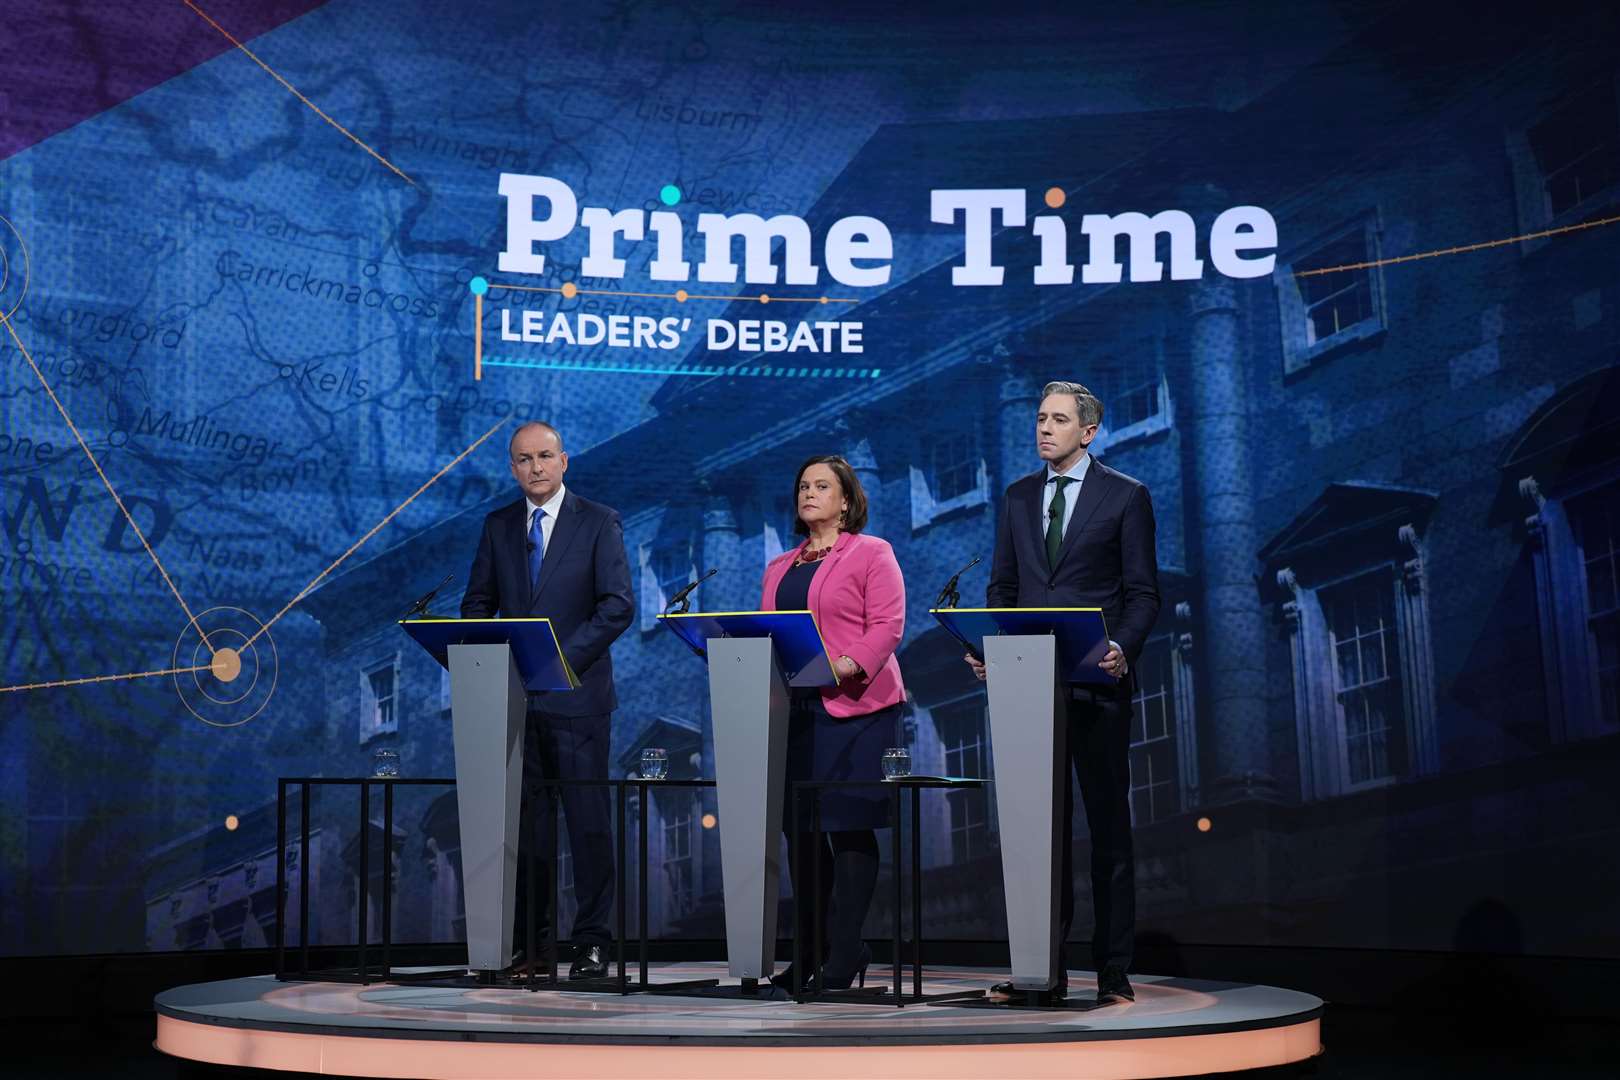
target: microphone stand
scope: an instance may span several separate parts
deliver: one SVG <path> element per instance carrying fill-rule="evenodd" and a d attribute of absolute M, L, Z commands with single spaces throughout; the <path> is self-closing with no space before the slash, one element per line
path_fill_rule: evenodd
<path fill-rule="evenodd" d="M 981 557 L 976 555 L 971 562 L 958 571 L 944 586 L 934 604 L 934 608 L 956 608 L 960 602 L 960 595 L 957 588 L 959 580 L 963 574 L 981 561 Z"/>
<path fill-rule="evenodd" d="M 719 568 L 712 568 L 708 572 L 679 590 L 671 600 L 667 603 L 664 614 L 687 614 L 690 609 L 690 595 L 703 583 L 717 574 Z M 706 660 L 706 651 L 696 646 L 690 646 L 696 655 Z M 680 610 L 676 610 L 678 604 Z M 686 643 L 683 637 L 682 642 Z"/>
<path fill-rule="evenodd" d="M 665 610 L 664 614 L 685 614 L 689 612 L 690 606 L 689 596 L 703 583 L 717 574 L 719 568 L 713 568 L 705 574 L 682 588 L 668 603 Z M 680 611 L 675 610 L 677 603 Z"/>
<path fill-rule="evenodd" d="M 426 619 L 436 619 L 444 617 L 430 615 L 427 610 L 427 606 L 436 596 L 441 589 L 453 579 L 453 574 L 447 574 L 443 580 L 431 590 L 412 604 L 407 610 L 402 618 L 407 620 L 419 615 Z"/>
<path fill-rule="evenodd" d="M 976 555 L 971 562 L 958 571 L 945 585 L 935 603 L 934 608 L 956 608 L 960 602 L 960 595 L 957 588 L 960 577 L 981 561 L 981 557 Z M 968 652 L 982 662 L 983 658 L 977 649 L 967 644 Z"/>

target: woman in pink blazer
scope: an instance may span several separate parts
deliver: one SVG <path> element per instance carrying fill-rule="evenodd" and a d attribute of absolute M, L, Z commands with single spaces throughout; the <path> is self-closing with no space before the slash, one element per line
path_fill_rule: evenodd
<path fill-rule="evenodd" d="M 899 743 L 900 706 L 906 696 L 895 654 L 904 633 L 905 586 L 890 544 L 860 532 L 867 520 L 867 501 L 856 474 L 841 456 L 819 456 L 802 465 L 794 484 L 795 530 L 807 540 L 767 564 L 762 585 L 761 610 L 811 610 L 834 662 L 835 686 L 793 689 L 789 728 L 783 830 L 789 835 L 790 867 L 798 865 L 806 880 L 794 882 L 795 910 L 802 942 L 813 942 L 808 885 L 816 873 L 808 858 L 821 860 L 824 966 L 811 965 L 811 978 L 821 989 L 844 989 L 863 977 L 872 956 L 860 933 L 877 882 L 878 847 L 874 829 L 887 825 L 886 799 L 880 788 L 882 750 Z M 871 780 L 874 788 L 825 789 L 820 796 L 821 824 L 828 838 L 819 852 L 809 851 L 806 837 L 792 835 L 791 783 L 798 779 Z M 772 978 L 779 987 L 792 988 L 792 968 Z M 801 825 L 808 830 L 807 808 L 801 808 Z"/>

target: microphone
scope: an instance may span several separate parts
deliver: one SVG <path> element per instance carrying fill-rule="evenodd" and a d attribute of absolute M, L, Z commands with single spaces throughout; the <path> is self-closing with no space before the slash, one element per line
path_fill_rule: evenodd
<path fill-rule="evenodd" d="M 428 604 L 446 584 L 453 580 L 453 574 L 447 574 L 443 580 L 431 590 L 413 603 L 405 613 L 403 618 L 408 619 L 417 614 L 432 618 L 427 611 Z"/>
<path fill-rule="evenodd" d="M 971 562 L 958 571 L 944 586 L 934 604 L 936 608 L 948 607 L 953 608 L 959 604 L 960 598 L 957 588 L 960 577 L 970 569 L 981 561 L 981 556 L 976 555 Z"/>
<path fill-rule="evenodd" d="M 717 574 L 719 568 L 714 568 L 679 590 L 670 600 L 666 606 L 665 614 L 684 614 L 688 612 L 690 607 L 689 596 L 698 586 Z M 677 604 L 681 606 L 678 612 L 674 610 Z"/>

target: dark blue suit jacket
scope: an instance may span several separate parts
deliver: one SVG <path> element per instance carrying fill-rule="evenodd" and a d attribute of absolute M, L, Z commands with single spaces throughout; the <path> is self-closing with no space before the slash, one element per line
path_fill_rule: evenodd
<path fill-rule="evenodd" d="M 1092 459 L 1081 486 L 1055 569 L 1048 565 L 1042 504 L 1046 467 L 1008 486 L 998 528 L 987 594 L 988 607 L 1102 607 L 1110 637 L 1120 644 L 1133 671 L 1160 608 L 1157 572 L 1155 522 L 1147 486 Z"/>
<path fill-rule="evenodd" d="M 522 498 L 487 515 L 461 606 L 461 617 L 543 617 L 551 619 L 563 652 L 581 683 L 577 689 L 530 694 L 530 708 L 572 717 L 612 712 L 617 705 L 609 646 L 635 619 L 632 583 L 618 512 L 567 490 L 547 547 L 538 587 L 531 597 L 528 576 L 527 500 Z"/>

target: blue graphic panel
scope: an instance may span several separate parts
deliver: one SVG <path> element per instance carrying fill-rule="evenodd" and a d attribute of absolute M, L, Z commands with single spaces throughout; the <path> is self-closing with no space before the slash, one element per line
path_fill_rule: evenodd
<path fill-rule="evenodd" d="M 715 568 L 693 602 L 710 613 L 757 609 L 766 562 L 797 544 L 791 484 L 807 456 L 842 453 L 869 499 L 867 532 L 890 541 L 907 583 L 902 731 L 917 774 L 988 775 L 983 691 L 926 602 L 974 554 L 990 558 L 1007 486 L 1040 468 L 1034 420 L 1048 380 L 1079 380 L 1105 405 L 1093 455 L 1150 492 L 1163 604 L 1135 668 L 1129 753 L 1141 932 L 1180 941 L 1620 956 L 1620 818 L 1610 791 L 1620 732 L 1620 28 L 1606 7 L 1560 15 L 1311 3 L 1259 15 L 1210 4 L 1028 15 L 645 4 L 607 9 L 332 0 L 247 42 L 307 103 L 235 47 L 100 110 L 0 160 L 0 936 L 5 954 L 259 947 L 274 939 L 276 778 L 367 775 L 380 748 L 418 777 L 452 773 L 446 674 L 398 631 L 410 602 L 454 572 L 434 611 L 452 615 L 487 513 L 518 498 L 505 447 L 519 420 L 544 419 L 562 434 L 569 489 L 619 511 L 639 612 L 612 650 L 621 706 L 611 721 L 615 776 L 664 747 L 673 777 L 714 774 L 704 670 L 656 619 L 673 593 Z M 310 866 L 312 942 L 352 939 L 361 842 L 394 852 L 399 940 L 453 941 L 462 933 L 454 793 L 419 792 L 360 836 L 352 806 L 319 797 L 287 867 Z M 923 859 L 942 935 L 985 940 L 1004 934 L 998 841 L 987 792 L 926 795 Z M 712 791 L 650 806 L 648 895 L 654 935 L 719 938 L 719 827 Z M 575 202 L 571 228 L 561 198 L 503 197 L 502 175 L 551 179 Z M 25 77 L 88 79 L 107 38 Z M 167 49 L 168 19 L 121 32 L 125 48 Z M 513 243 L 517 220 L 561 222 L 558 236 Z M 983 566 L 961 579 L 968 607 L 985 583 Z M 951 192 L 982 193 L 982 220 Z M 1090 865 L 1082 814 L 1075 865 Z"/>

